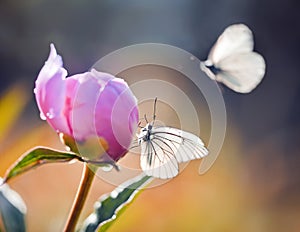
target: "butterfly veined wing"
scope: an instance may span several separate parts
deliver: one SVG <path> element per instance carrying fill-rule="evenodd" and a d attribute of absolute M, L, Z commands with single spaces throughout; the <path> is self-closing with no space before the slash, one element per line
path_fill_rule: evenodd
<path fill-rule="evenodd" d="M 208 154 L 208 152 L 203 143 L 201 139 L 195 135 L 191 133 L 174 128 L 168 127 L 157 127 L 152 130 L 153 141 L 159 140 L 168 147 L 165 143 L 169 144 L 169 149 L 172 148 L 176 158 L 178 162 L 186 162 L 190 160 L 202 158 Z"/>
<path fill-rule="evenodd" d="M 265 73 L 265 66 L 266 68 L 265 62 L 263 58 L 260 54 L 253 52 L 248 53 L 242 53 L 229 56 L 218 63 L 222 70 L 216 74 L 216 80 L 222 82 L 227 86 L 237 92 L 244 93 L 248 93 L 252 91 L 261 81 Z"/>
<path fill-rule="evenodd" d="M 179 169 L 177 161 L 174 155 L 174 154 L 169 151 L 164 149 L 159 145 L 158 145 L 156 141 L 148 140 L 147 141 L 143 141 L 141 144 L 141 152 L 140 165 L 142 169 L 146 175 L 151 176 L 162 179 L 166 179 L 171 178 L 177 175 L 179 171 Z"/>
<path fill-rule="evenodd" d="M 218 39 L 216 43 L 215 43 L 208 56 L 208 60 L 210 60 L 214 65 L 214 66 L 219 68 L 219 62 L 223 60 L 225 58 L 231 55 L 239 53 L 245 53 L 253 51 L 254 45 L 253 36 L 251 31 L 246 25 L 242 24 L 235 24 L 226 28 L 225 30 Z"/>
<path fill-rule="evenodd" d="M 146 174 L 159 178 L 163 179 L 172 178 L 178 174 L 178 163 L 190 161 L 190 160 L 202 158 L 208 154 L 208 152 L 200 138 L 188 132 L 183 131 L 178 129 L 167 127 L 157 127 L 152 129 L 151 137 L 149 141 L 142 142 L 142 147 L 141 166 Z"/>

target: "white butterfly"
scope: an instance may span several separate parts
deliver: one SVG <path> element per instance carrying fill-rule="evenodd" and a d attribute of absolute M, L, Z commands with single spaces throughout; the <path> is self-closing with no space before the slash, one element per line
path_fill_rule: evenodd
<path fill-rule="evenodd" d="M 240 93 L 247 93 L 252 91 L 261 81 L 265 73 L 266 66 L 263 57 L 259 54 L 253 51 L 254 45 L 253 36 L 251 31 L 245 24 L 236 24 L 228 27 L 225 30 L 221 35 L 211 50 L 206 61 L 200 63 L 201 69 L 212 79 L 223 83 L 233 90 Z"/>
<path fill-rule="evenodd" d="M 147 125 L 141 129 L 139 134 L 137 135 L 138 139 L 138 143 L 141 147 L 141 152 L 140 165 L 145 174 L 151 176 L 162 179 L 166 179 L 174 177 L 179 173 L 179 168 L 178 163 L 190 161 L 190 160 L 203 158 L 204 156 L 208 155 L 208 152 L 200 138 L 188 132 L 169 127 L 154 127 L 155 117 L 156 100 L 155 98 L 154 109 L 154 114 L 152 123 L 148 123 L 146 116 Z"/>

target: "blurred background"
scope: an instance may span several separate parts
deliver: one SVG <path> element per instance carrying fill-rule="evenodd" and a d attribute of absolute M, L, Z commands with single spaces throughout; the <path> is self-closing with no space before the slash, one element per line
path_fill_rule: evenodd
<path fill-rule="evenodd" d="M 149 1 L 141 0 L 119 1 L 114 0 L 92 1 L 75 0 L 71 2 L 32 0 L 27 1 L 1 0 L 0 5 L 0 168 L 0 176 L 3 176 L 7 168 L 25 151 L 37 145 L 49 146 L 58 149 L 63 149 L 56 134 L 45 122 L 40 120 L 33 94 L 34 82 L 48 55 L 50 42 L 55 43 L 58 52 L 62 55 L 66 69 L 72 74 L 86 71 L 101 57 L 119 48 L 137 43 L 152 42 L 169 44 L 184 49 L 204 61 L 214 42 L 227 26 L 234 23 L 246 23 L 252 30 L 255 37 L 255 49 L 265 57 L 267 64 L 267 73 L 261 84 L 251 94 L 241 95 L 221 86 L 226 104 L 228 120 L 226 139 L 220 155 L 212 169 L 202 177 L 197 174 L 200 161 L 191 162 L 181 175 L 166 184 L 144 191 L 112 227 L 111 231 L 267 231 L 300 231 L 300 160 L 299 156 L 300 144 L 299 102 L 300 98 L 299 58 L 300 44 L 300 22 L 296 1 L 238 0 L 215 1 L 201 0 L 181 0 Z M 72 164 L 51 164 L 25 174 L 11 181 L 10 186 L 20 193 L 28 207 L 27 222 L 28 231 L 62 231 L 80 179 L 82 165 L 78 163 Z M 82 214 L 81 221 L 92 211 L 95 200 L 104 193 L 111 191 L 115 187 L 100 179 L 96 179 L 87 203 Z M 204 142 L 208 140 L 209 128 L 204 127 Z M 168 109 L 162 110 L 161 117 L 170 117 Z M 176 126 L 176 120 L 169 122 Z"/>

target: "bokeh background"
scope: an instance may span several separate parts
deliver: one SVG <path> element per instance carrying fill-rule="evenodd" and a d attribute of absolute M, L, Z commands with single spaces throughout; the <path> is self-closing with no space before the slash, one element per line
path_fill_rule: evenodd
<path fill-rule="evenodd" d="M 92 1 L 48 1 L 40 0 L 18 1 L 0 0 L 0 95 L 0 176 L 4 175 L 5 171 L 22 153 L 36 145 L 43 145 L 63 149 L 54 131 L 39 118 L 39 114 L 33 96 L 34 81 L 49 52 L 49 43 L 54 42 L 58 50 L 62 54 L 66 69 L 72 74 L 86 71 L 100 58 L 116 49 L 136 43 L 153 42 L 170 44 L 186 50 L 203 60 L 216 39 L 227 26 L 234 23 L 245 23 L 251 28 L 255 36 L 255 49 L 265 56 L 267 64 L 267 73 L 262 83 L 250 94 L 244 95 L 235 93 L 221 85 L 228 114 L 228 124 L 226 138 L 220 156 L 211 170 L 201 177 L 197 174 L 200 161 L 191 162 L 181 175 L 166 184 L 144 191 L 112 227 L 111 231 L 284 231 L 296 232 L 300 230 L 300 160 L 299 155 L 300 133 L 299 114 L 300 86 L 299 70 L 300 32 L 300 21 L 298 17 L 297 1 L 237 0 L 214 1 L 202 0 L 179 0 L 151 1 L 141 0 L 119 1 L 114 0 Z M 27 222 L 28 231 L 62 231 L 69 210 L 79 182 L 82 165 L 78 163 L 72 164 L 54 164 L 45 166 L 12 180 L 10 186 L 21 194 L 28 207 Z M 95 200 L 104 193 L 111 191 L 115 187 L 100 179 L 96 179 L 87 203 L 82 214 L 81 220 L 92 211 Z"/>

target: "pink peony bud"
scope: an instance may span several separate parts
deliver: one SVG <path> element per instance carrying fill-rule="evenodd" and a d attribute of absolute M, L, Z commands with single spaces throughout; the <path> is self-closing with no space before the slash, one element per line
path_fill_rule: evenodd
<path fill-rule="evenodd" d="M 77 146 L 84 144 L 91 144 L 89 141 L 97 139 L 101 141 L 103 147 L 103 141 L 108 146 L 104 146 L 106 152 L 110 158 L 116 161 L 126 153 L 133 137 L 138 121 L 138 116 L 137 101 L 133 94 L 124 80 L 115 77 L 109 74 L 97 71 L 93 69 L 89 72 L 74 75 L 70 77 L 66 78 L 68 72 L 63 67 L 62 58 L 56 52 L 54 45 L 50 44 L 50 54 L 39 74 L 36 81 L 36 86 L 34 91 L 39 109 L 41 113 L 41 118 L 46 120 L 58 133 L 61 133 L 77 142 Z"/>

